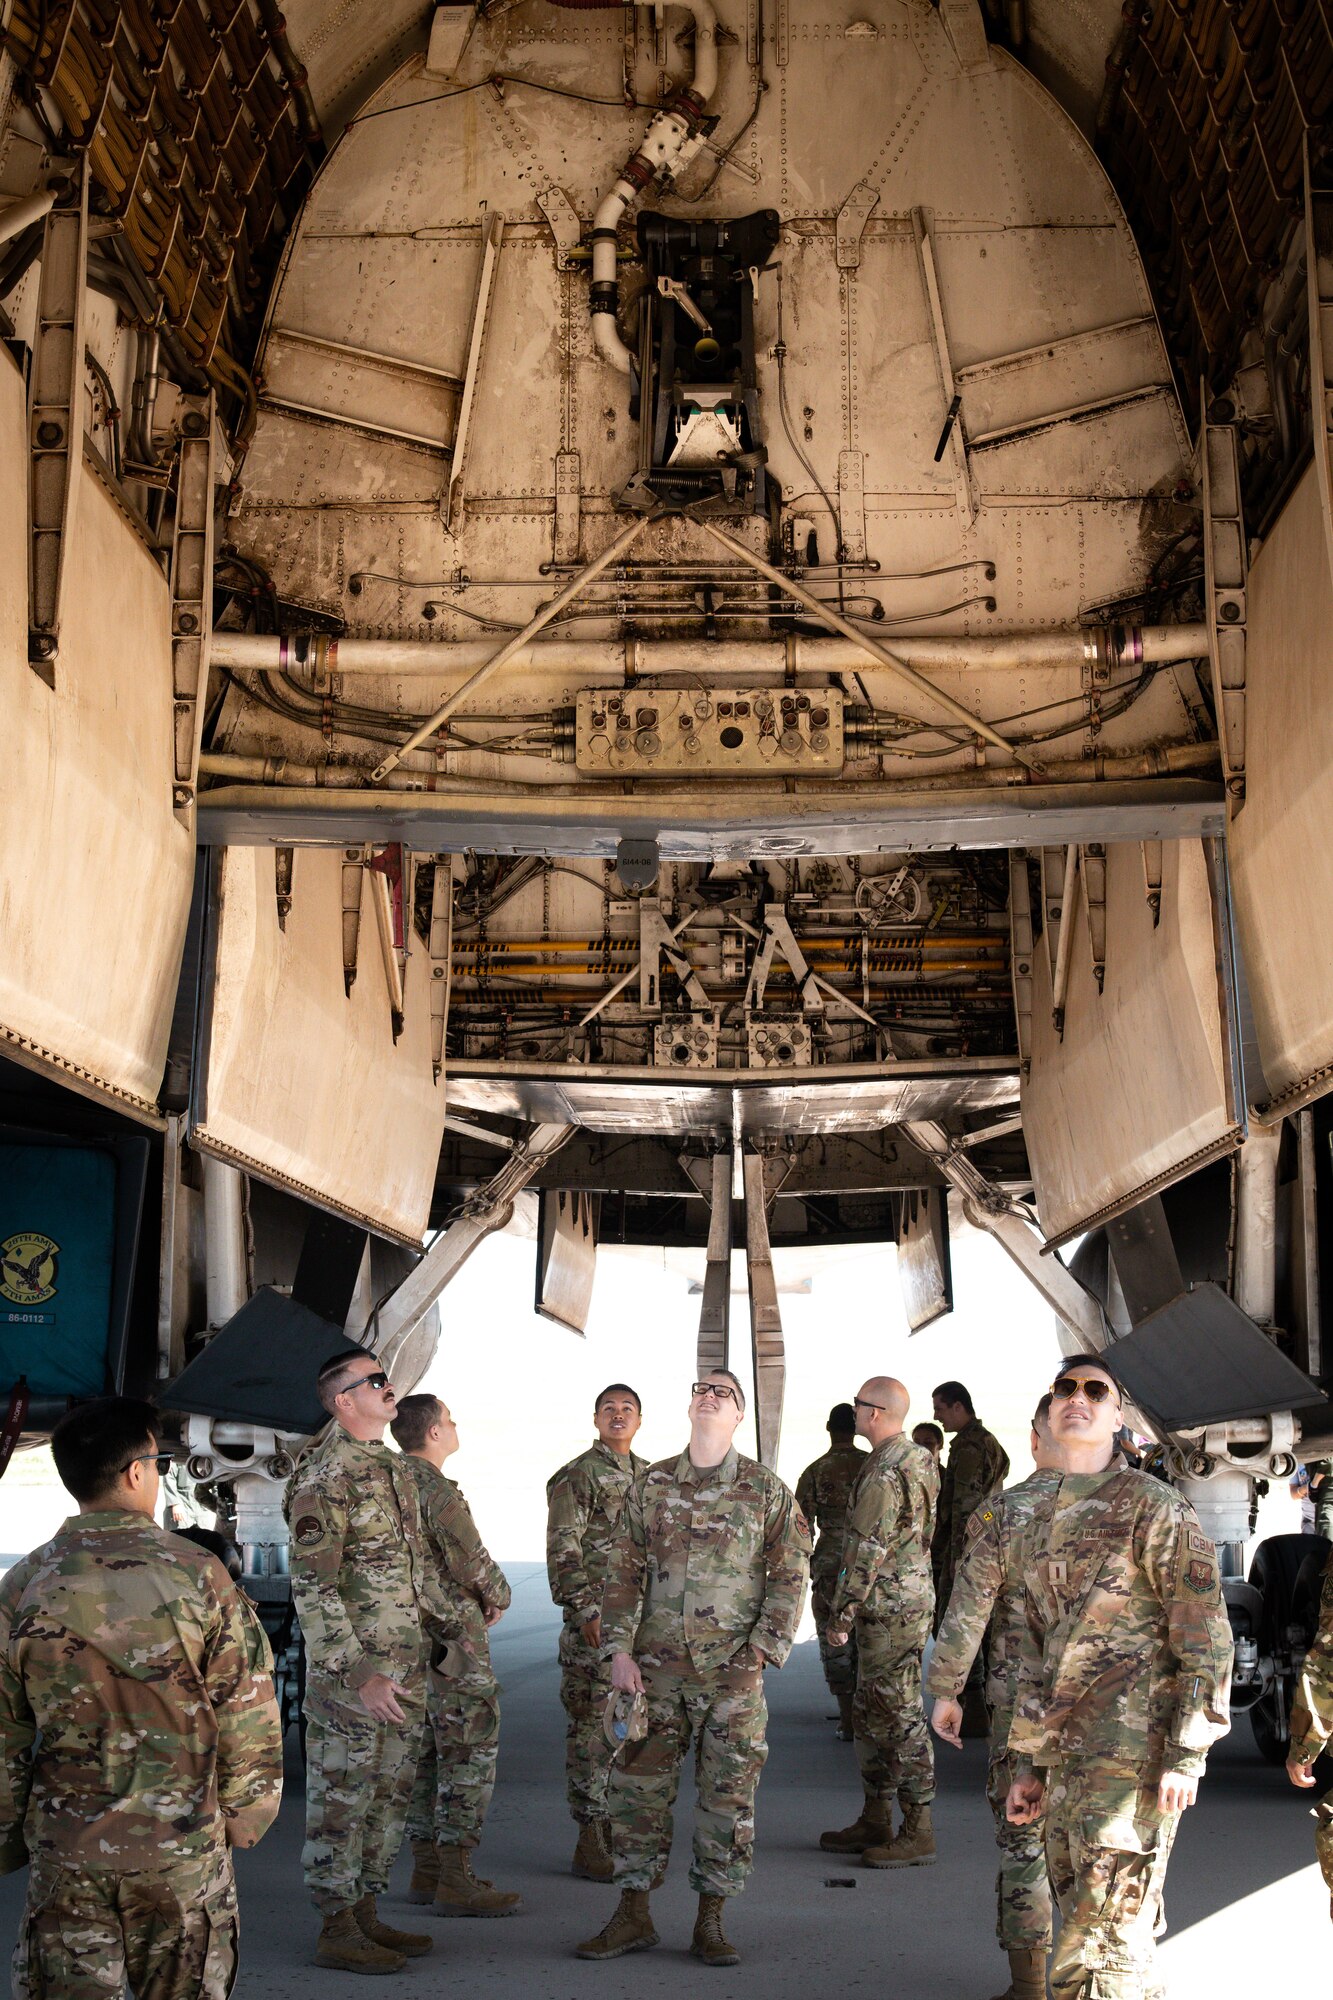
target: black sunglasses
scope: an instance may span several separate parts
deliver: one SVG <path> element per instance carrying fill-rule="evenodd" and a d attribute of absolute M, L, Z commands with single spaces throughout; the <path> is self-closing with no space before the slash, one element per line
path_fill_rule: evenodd
<path fill-rule="evenodd" d="M 853 1408 L 865 1408 L 871 1410 L 878 1410 L 883 1411 L 885 1406 L 857 1397 L 853 1399 Z"/>
<path fill-rule="evenodd" d="M 386 1373 L 382 1371 L 377 1371 L 346 1384 L 343 1393 L 348 1393 L 365 1386 L 375 1389 L 382 1390 L 389 1386 L 389 1379 Z"/>
<path fill-rule="evenodd" d="M 1117 1394 L 1113 1384 L 1101 1378 L 1082 1378 L 1070 1376 L 1062 1376 L 1053 1383 L 1051 1393 L 1055 1399 L 1068 1400 L 1081 1391 L 1090 1403 L 1101 1404 Z"/>
<path fill-rule="evenodd" d="M 174 1455 L 169 1452 L 137 1454 L 120 1469 L 122 1473 L 128 1470 L 129 1466 L 135 1463 L 154 1462 L 159 1476 L 164 1476 L 176 1461 Z"/>

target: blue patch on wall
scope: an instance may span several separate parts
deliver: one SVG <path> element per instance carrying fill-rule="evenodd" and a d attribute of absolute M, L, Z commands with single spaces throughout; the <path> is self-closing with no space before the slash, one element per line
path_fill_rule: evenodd
<path fill-rule="evenodd" d="M 8 1389 L 23 1374 L 34 1396 L 97 1396 L 106 1388 L 116 1230 L 117 1162 L 108 1152 L 84 1148 L 0 1144 L 0 1392 Z"/>

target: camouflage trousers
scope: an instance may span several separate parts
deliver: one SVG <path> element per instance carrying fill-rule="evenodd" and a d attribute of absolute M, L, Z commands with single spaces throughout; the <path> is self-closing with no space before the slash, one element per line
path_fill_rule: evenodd
<path fill-rule="evenodd" d="M 349 1907 L 367 1893 L 384 1894 L 402 1840 L 425 1717 L 425 1692 L 421 1677 L 398 1699 L 407 1719 L 401 1724 L 375 1722 L 355 1700 L 335 1699 L 308 1683 L 306 1699 L 306 1838 L 301 1857 L 305 1880 L 316 1907 L 326 1915 Z"/>
<path fill-rule="evenodd" d="M 857 1684 L 853 1704 L 853 1734 L 866 1797 L 887 1801 L 897 1797 L 901 1803 L 931 1803 L 935 1790 L 933 1755 L 925 1718 L 922 1690 L 922 1658 L 929 1627 L 928 1620 L 915 1620 L 897 1625 L 861 1618 L 855 1624 L 859 1650 Z"/>
<path fill-rule="evenodd" d="M 13 1963 L 14 2000 L 118 2000 L 126 1979 L 137 2000 L 226 2000 L 235 1982 L 238 1959 L 238 1913 L 230 1852 L 225 1847 L 196 1859 L 180 1861 L 162 1870 L 127 1873 L 61 1866 L 56 1857 L 34 1856 Z"/>
<path fill-rule="evenodd" d="M 495 1680 L 446 1683 L 433 1676 L 427 1698 L 427 1724 L 421 1739 L 407 1820 L 409 1839 L 451 1846 L 478 1845 L 494 1788 L 499 1738 L 499 1687 Z"/>
<path fill-rule="evenodd" d="M 695 1742 L 696 1809 L 690 1885 L 698 1894 L 733 1896 L 742 1891 L 753 1861 L 755 1792 L 768 1753 L 765 1734 L 767 1715 L 760 1668 L 747 1668 L 696 1674 L 644 1673 L 648 1731 L 643 1739 L 626 1744 L 614 1755 L 608 1793 L 616 1883 L 622 1889 L 647 1891 L 669 1852 L 682 1764 L 692 1738 Z"/>
<path fill-rule="evenodd" d="M 815 1583 L 812 1588 L 811 1606 L 815 1624 L 821 1663 L 828 1688 L 835 1698 L 854 1695 L 857 1675 L 857 1643 L 854 1629 L 846 1645 L 837 1648 L 828 1646 L 827 1636 L 836 1578 L 826 1583 Z"/>
<path fill-rule="evenodd" d="M 1165 1874 L 1179 1816 L 1162 1814 L 1157 1804 L 1157 1779 L 1144 1770 L 1137 1778 L 1086 1763 L 1047 1772 L 1045 1835 L 1047 1865 L 1062 1924 L 1049 1967 L 1052 2000 L 1149 2000 L 1161 1990 L 1153 1940 L 1159 1923 Z"/>
<path fill-rule="evenodd" d="M 1315 1837 L 1316 1854 L 1324 1880 L 1330 1891 L 1330 1914 L 1333 1915 L 1333 1791 L 1329 1791 L 1311 1811 L 1317 1823 Z"/>
<path fill-rule="evenodd" d="M 1008 1820 L 1004 1806 L 1013 1774 L 1007 1756 L 991 1756 L 987 1776 L 987 1797 L 993 1812 L 1000 1857 L 996 1880 L 997 1900 L 997 1938 L 1002 1950 L 1050 1950 L 1052 1940 L 1052 1906 L 1042 1824 L 1019 1827 Z"/>
<path fill-rule="evenodd" d="M 561 1699 L 566 1715 L 566 1777 L 568 1801 L 573 1819 L 580 1824 L 607 1817 L 607 1785 L 613 1751 L 603 1730 L 604 1707 L 610 1689 L 609 1668 L 598 1653 L 584 1642 L 579 1626 L 565 1622 L 558 1647 L 561 1670 Z"/>

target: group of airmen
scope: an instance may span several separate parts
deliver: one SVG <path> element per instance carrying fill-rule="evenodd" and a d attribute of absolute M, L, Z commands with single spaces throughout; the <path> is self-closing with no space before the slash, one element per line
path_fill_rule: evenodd
<path fill-rule="evenodd" d="M 858 1816 L 819 1845 L 882 1870 L 933 1862 L 934 1761 L 922 1698 L 923 1656 L 934 1732 L 954 1746 L 978 1712 L 989 1724 L 988 1792 L 999 1842 L 998 1938 L 1009 1959 L 1011 1999 L 1066 2000 L 1151 2000 L 1167 1858 L 1213 1741 L 1226 1731 L 1231 1644 L 1214 1551 L 1184 1499 L 1122 1456 L 1120 1390 L 1101 1358 L 1066 1358 L 1032 1416 L 1033 1474 L 1003 1489 L 1007 1460 L 956 1381 L 935 1392 L 935 1423 L 954 1437 L 942 1481 L 936 1425 L 906 1435 L 908 1392 L 892 1377 L 875 1377 L 830 1416 L 831 1449 L 803 1474 L 797 1493 L 735 1446 L 746 1398 L 729 1369 L 710 1369 L 692 1387 L 685 1449 L 651 1466 L 632 1450 L 642 1411 L 634 1389 L 613 1383 L 595 1399 L 595 1442 L 549 1483 L 548 1574 L 564 1620 L 559 1649 L 576 1875 L 619 1888 L 617 1908 L 577 1956 L 606 1960 L 658 1944 L 650 1900 L 666 1874 L 682 1763 L 693 1742 L 697 1796 L 690 1881 L 699 1899 L 691 1951 L 709 1967 L 738 1963 L 723 1920 L 753 1866 L 756 1791 L 767 1754 L 763 1677 L 789 1654 L 811 1575 L 821 1656 L 860 1770 Z M 126 1981 L 138 2000 L 225 2000 L 236 1975 L 238 1933 L 232 1849 L 254 1845 L 278 1813 L 283 1748 L 268 1645 L 254 1610 L 214 1556 L 154 1524 L 161 1478 L 171 1464 L 152 1405 L 110 1397 L 72 1410 L 53 1434 L 54 1464 L 79 1511 L 0 1584 L 0 1871 L 30 1868 L 13 1976 L 18 2000 L 113 2000 Z M 510 1596 L 445 1465 L 459 1441 L 449 1409 L 431 1394 L 398 1399 L 374 1355 L 358 1351 L 325 1365 L 317 1389 L 331 1420 L 288 1487 L 292 1584 L 307 1648 L 305 1877 L 321 1919 L 315 1963 L 346 1972 L 393 1974 L 432 1949 L 432 1936 L 388 1924 L 378 1909 L 405 1833 L 414 1859 L 408 1898 L 444 1917 L 503 1917 L 521 1904 L 472 1868 L 495 1778 L 500 1707 L 487 1636 Z M 1303 1788 L 1333 1731 L 1333 1557 L 1292 1720 L 1289 1777 Z M 1333 1890 L 1333 1793 L 1318 1808 L 1317 1853 Z"/>

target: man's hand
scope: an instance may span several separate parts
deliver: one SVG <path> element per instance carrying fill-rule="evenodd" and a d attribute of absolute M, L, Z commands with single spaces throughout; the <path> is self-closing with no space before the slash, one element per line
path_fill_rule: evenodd
<path fill-rule="evenodd" d="M 504 1608 L 498 1605 L 490 1604 L 485 1607 L 484 1612 L 485 1623 L 488 1628 L 497 1624 L 504 1614 Z"/>
<path fill-rule="evenodd" d="M 373 1674 L 356 1692 L 364 1709 L 374 1720 L 382 1722 L 403 1723 L 407 1718 L 396 1697 L 405 1691 L 386 1674 Z"/>
<path fill-rule="evenodd" d="M 1010 1823 L 1021 1826 L 1033 1824 L 1040 1815 L 1045 1797 L 1045 1785 L 1041 1779 L 1033 1776 L 1016 1780 L 1009 1789 L 1006 1799 L 1006 1817 Z"/>
<path fill-rule="evenodd" d="M 1289 1759 L 1286 1766 L 1287 1774 L 1292 1785 L 1302 1789 L 1312 1788 L 1315 1783 L 1314 1766 L 1313 1762 L 1301 1762 Z"/>
<path fill-rule="evenodd" d="M 621 1651 L 612 1656 L 610 1675 L 612 1687 L 618 1691 L 633 1694 L 640 1694 L 645 1692 L 641 1673 L 631 1654 Z"/>
<path fill-rule="evenodd" d="M 850 1636 L 848 1628 L 836 1628 L 830 1627 L 826 1632 L 825 1636 L 826 1644 L 833 1648 L 841 1648 L 847 1644 Z"/>
<path fill-rule="evenodd" d="M 1159 1810 L 1166 1814 L 1181 1813 L 1196 1802 L 1198 1790 L 1199 1777 L 1173 1771 L 1164 1772 L 1159 1782 L 1158 1799 Z"/>
<path fill-rule="evenodd" d="M 937 1735 L 957 1749 L 962 1747 L 961 1730 L 963 1711 L 961 1703 L 955 1698 L 939 1698 L 934 1702 L 931 1719 L 931 1725 Z"/>
<path fill-rule="evenodd" d="M 595 1615 L 582 1626 L 582 1636 L 586 1644 L 591 1648 L 596 1650 L 600 1649 L 602 1642 L 601 1620 L 599 1615 Z"/>

